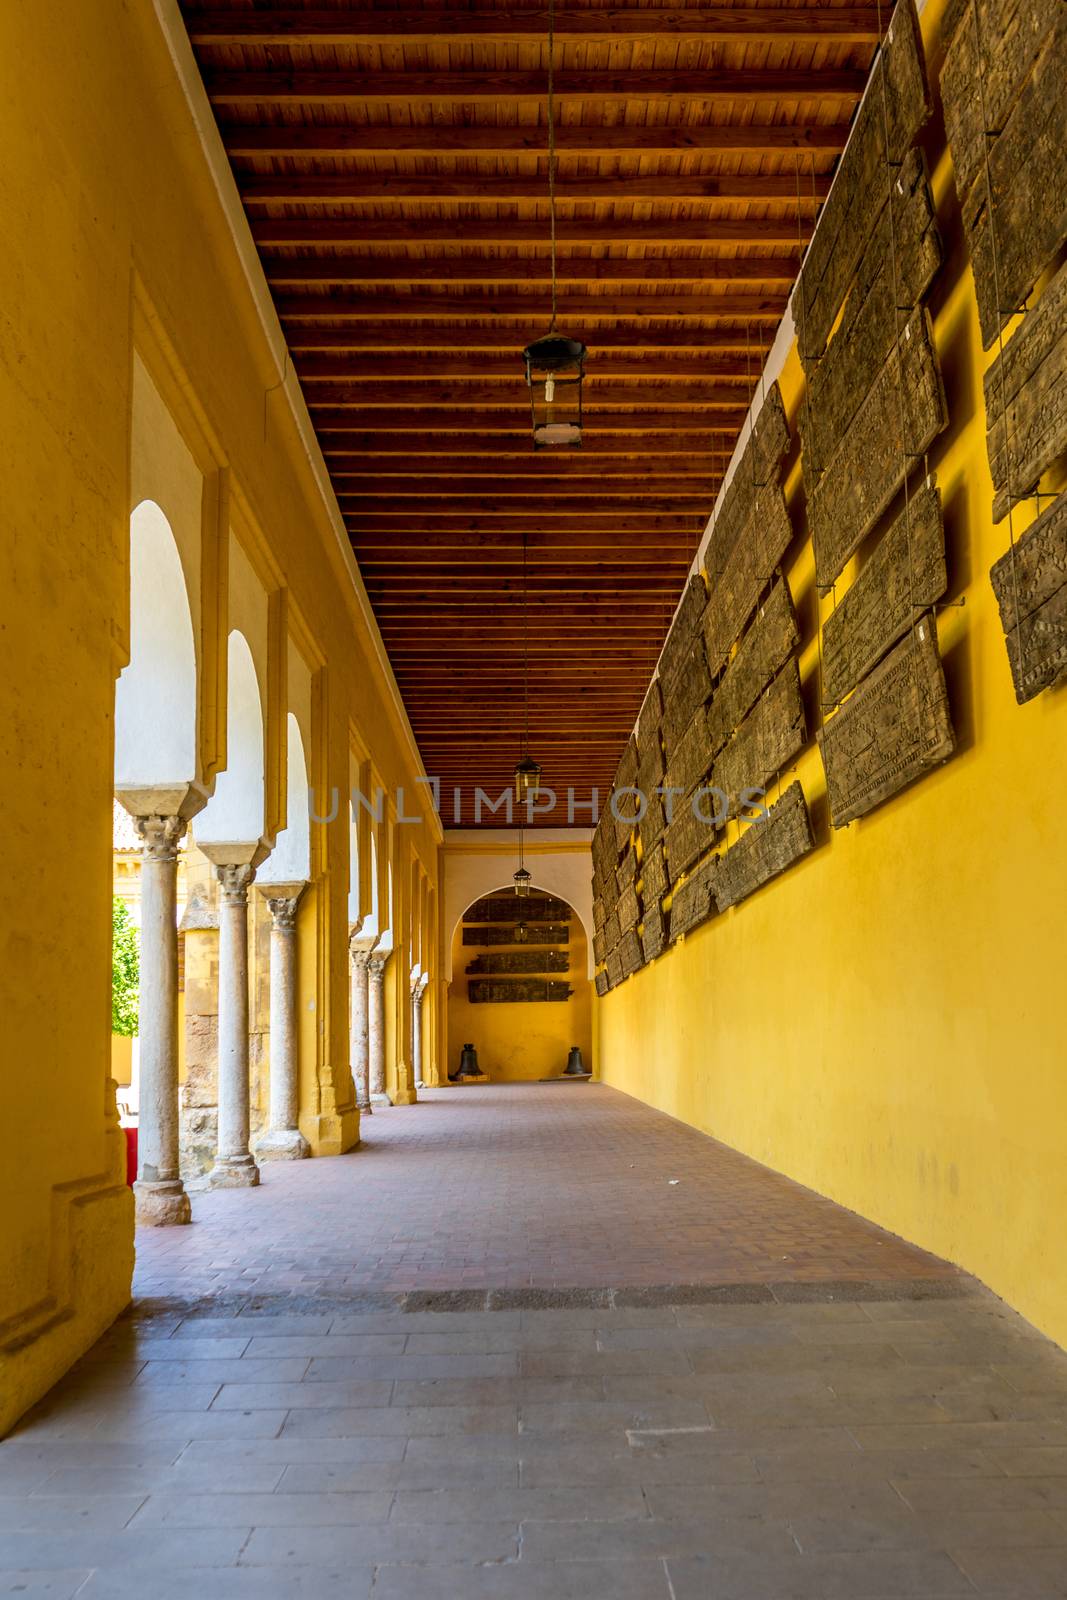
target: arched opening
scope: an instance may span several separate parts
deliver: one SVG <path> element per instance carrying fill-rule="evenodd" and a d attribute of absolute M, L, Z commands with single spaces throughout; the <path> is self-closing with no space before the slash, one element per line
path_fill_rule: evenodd
<path fill-rule="evenodd" d="M 192 783 L 196 774 L 196 658 L 192 620 L 180 555 L 169 521 L 158 503 L 146 499 L 135 508 L 130 519 L 130 660 L 117 681 L 115 703 L 115 786 L 117 791 L 175 788 Z"/>
<path fill-rule="evenodd" d="M 277 836 L 273 851 L 258 875 L 261 883 L 291 884 L 306 883 L 310 877 L 310 827 L 308 779 L 302 735 L 297 717 L 290 712 L 287 719 L 287 799 L 286 826 Z"/>
<path fill-rule="evenodd" d="M 588 1069 L 592 1053 L 592 985 L 588 977 L 588 950 L 583 922 L 569 903 L 532 886 L 529 897 L 519 898 L 508 885 L 478 899 L 467 907 L 452 933 L 452 976 L 447 999 L 447 1072 L 455 1075 L 464 1044 L 474 1044 L 481 1071 L 495 1082 L 529 1082 L 561 1075 L 571 1048 L 577 1046 Z"/>
<path fill-rule="evenodd" d="M 264 828 L 264 742 L 263 713 L 258 680 L 251 649 L 242 632 L 232 629 L 228 638 L 227 760 L 225 769 L 219 774 L 211 801 L 195 822 L 197 844 L 251 843 L 260 839 Z"/>

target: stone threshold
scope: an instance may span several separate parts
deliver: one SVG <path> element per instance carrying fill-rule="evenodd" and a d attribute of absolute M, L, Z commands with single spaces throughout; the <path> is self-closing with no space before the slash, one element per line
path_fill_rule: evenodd
<path fill-rule="evenodd" d="M 124 1314 L 124 1320 L 141 1321 L 193 1317 L 200 1319 L 241 1317 L 253 1322 L 257 1317 L 306 1314 L 369 1315 L 436 1312 L 440 1314 L 529 1310 L 662 1308 L 723 1304 L 779 1304 L 960 1299 L 988 1294 L 978 1281 L 963 1273 L 944 1277 L 880 1280 L 827 1280 L 587 1288 L 565 1287 L 388 1291 L 354 1291 L 351 1295 L 292 1293 L 146 1297 L 135 1299 Z"/>

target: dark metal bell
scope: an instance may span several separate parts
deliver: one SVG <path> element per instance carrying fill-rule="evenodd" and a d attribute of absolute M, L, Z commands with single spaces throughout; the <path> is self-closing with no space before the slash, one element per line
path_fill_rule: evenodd
<path fill-rule="evenodd" d="M 476 1049 L 471 1043 L 466 1043 L 462 1046 L 459 1067 L 456 1077 L 473 1076 L 481 1076 Z"/>
<path fill-rule="evenodd" d="M 588 1071 L 584 1065 L 580 1047 L 574 1046 L 570 1048 L 564 1074 L 566 1076 L 589 1076 Z"/>

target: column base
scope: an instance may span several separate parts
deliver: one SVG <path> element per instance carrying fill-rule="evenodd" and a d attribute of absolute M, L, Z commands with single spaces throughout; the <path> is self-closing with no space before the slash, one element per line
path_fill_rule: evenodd
<path fill-rule="evenodd" d="M 260 1162 L 267 1160 L 298 1160 L 310 1157 L 311 1152 L 308 1142 L 297 1129 L 287 1129 L 268 1132 L 256 1141 L 254 1151 L 256 1160 Z"/>
<path fill-rule="evenodd" d="M 372 1105 L 370 1099 L 362 1101 L 357 1101 L 357 1109 L 360 1115 L 368 1115 L 372 1114 Z"/>
<path fill-rule="evenodd" d="M 415 1088 L 405 1088 L 398 1090 L 396 1095 L 392 1103 L 396 1106 L 404 1106 L 417 1103 L 417 1096 Z"/>
<path fill-rule="evenodd" d="M 211 1188 L 236 1188 L 257 1186 L 260 1181 L 259 1169 L 251 1155 L 232 1157 L 217 1157 L 208 1179 Z"/>
<path fill-rule="evenodd" d="M 371 1106 L 391 1106 L 393 1103 L 388 1095 L 383 1092 L 372 1092 L 370 1099 Z"/>
<path fill-rule="evenodd" d="M 140 1226 L 159 1226 L 182 1225 L 191 1223 L 191 1203 L 180 1178 L 165 1181 L 137 1180 L 133 1186 L 135 1205 L 135 1225 Z"/>

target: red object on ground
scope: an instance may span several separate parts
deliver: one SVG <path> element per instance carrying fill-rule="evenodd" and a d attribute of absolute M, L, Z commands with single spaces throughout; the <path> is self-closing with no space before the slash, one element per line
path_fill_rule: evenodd
<path fill-rule="evenodd" d="M 129 1126 L 124 1128 L 126 1144 L 126 1181 L 128 1186 L 132 1186 L 137 1176 L 138 1158 L 138 1128 Z"/>

